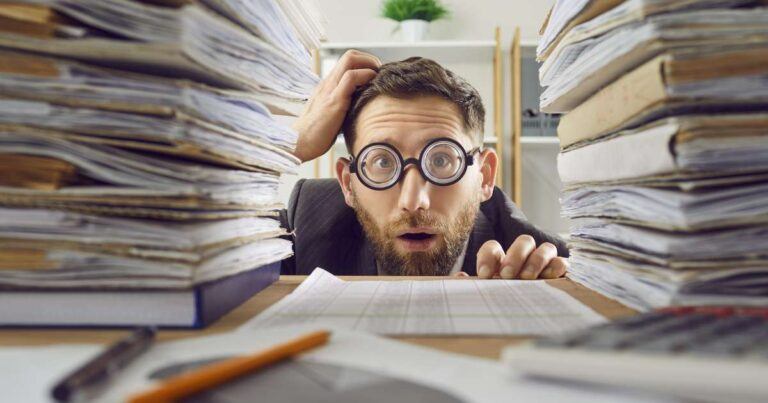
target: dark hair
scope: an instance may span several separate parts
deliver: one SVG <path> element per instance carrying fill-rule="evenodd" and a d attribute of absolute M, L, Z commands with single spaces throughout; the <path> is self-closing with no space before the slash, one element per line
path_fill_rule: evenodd
<path fill-rule="evenodd" d="M 409 98 L 432 95 L 441 97 L 457 105 L 463 118 L 464 128 L 472 139 L 475 145 L 480 145 L 482 141 L 485 115 L 485 111 L 479 93 L 465 80 L 432 60 L 419 57 L 412 57 L 401 61 L 386 63 L 381 66 L 377 75 L 367 84 L 357 89 L 353 95 L 350 106 L 342 127 L 348 152 L 352 153 L 352 147 L 356 135 L 355 126 L 357 118 L 363 108 L 377 96 L 382 95 L 400 98 Z"/>

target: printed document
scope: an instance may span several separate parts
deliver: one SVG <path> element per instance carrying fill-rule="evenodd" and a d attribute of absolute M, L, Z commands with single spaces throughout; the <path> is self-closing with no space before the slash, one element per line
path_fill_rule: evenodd
<path fill-rule="evenodd" d="M 343 328 L 388 335 L 551 335 L 579 329 L 605 322 L 606 319 L 563 291 L 549 285 L 544 281 L 498 280 L 424 280 L 402 281 L 343 281 L 319 267 L 291 294 L 245 324 L 241 329 L 253 329 L 284 325 L 310 324 Z"/>

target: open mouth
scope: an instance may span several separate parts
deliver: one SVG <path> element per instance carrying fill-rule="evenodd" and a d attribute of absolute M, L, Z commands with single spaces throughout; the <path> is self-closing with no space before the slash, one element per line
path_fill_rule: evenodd
<path fill-rule="evenodd" d="M 435 237 L 435 234 L 432 234 L 420 232 L 415 232 L 417 233 L 405 233 L 399 236 L 399 238 L 411 241 L 421 241 L 430 239 Z"/>
<path fill-rule="evenodd" d="M 410 228 L 400 232 L 397 236 L 398 244 L 406 251 L 413 252 L 426 251 L 431 249 L 436 243 L 438 238 L 438 234 L 430 228 Z"/>

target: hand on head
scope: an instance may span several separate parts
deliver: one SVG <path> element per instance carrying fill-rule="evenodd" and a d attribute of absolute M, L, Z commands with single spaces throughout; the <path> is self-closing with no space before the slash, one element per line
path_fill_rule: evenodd
<path fill-rule="evenodd" d="M 522 279 L 526 280 L 541 279 L 552 279 L 561 277 L 566 273 L 569 264 L 567 258 L 557 256 L 557 249 L 553 244 L 546 242 L 537 247 L 534 238 L 529 235 L 521 235 L 513 243 L 506 252 L 497 241 L 491 240 L 483 244 L 477 254 L 477 273 L 479 278 Z"/>
<path fill-rule="evenodd" d="M 330 149 L 339 132 L 350 104 L 351 98 L 356 88 L 367 83 L 376 76 L 378 69 L 381 65 L 381 61 L 375 56 L 362 52 L 350 50 L 341 57 L 335 67 L 320 83 L 315 89 L 303 112 L 292 128 L 298 132 L 299 136 L 294 154 L 304 162 L 312 160 L 324 154 Z"/>

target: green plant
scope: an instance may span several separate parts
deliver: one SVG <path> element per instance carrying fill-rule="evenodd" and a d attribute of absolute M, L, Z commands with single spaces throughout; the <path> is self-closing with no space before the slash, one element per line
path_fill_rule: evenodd
<path fill-rule="evenodd" d="M 424 20 L 429 22 L 447 17 L 449 13 L 448 9 L 438 0 L 383 0 L 381 8 L 381 16 L 387 18 L 400 22 L 404 20 L 415 19 Z"/>

